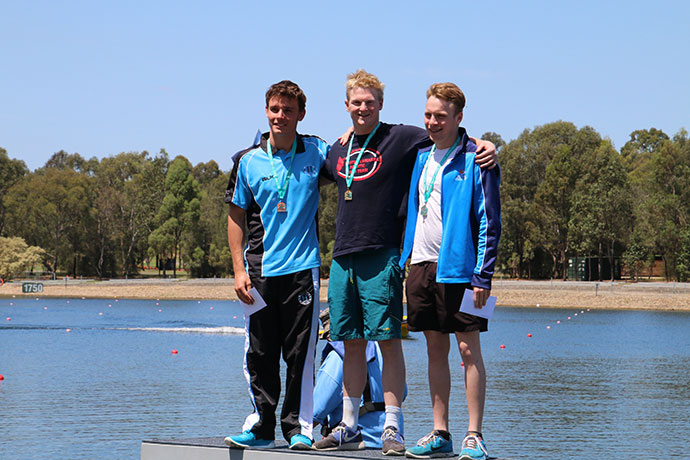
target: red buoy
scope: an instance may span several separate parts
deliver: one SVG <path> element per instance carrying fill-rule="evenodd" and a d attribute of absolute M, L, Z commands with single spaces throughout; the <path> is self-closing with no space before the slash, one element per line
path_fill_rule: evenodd
<path fill-rule="evenodd" d="M 505 349 L 507 347 L 503 344 L 501 344 L 500 347 L 501 349 Z"/>
<path fill-rule="evenodd" d="M 0 374 L 0 381 L 4 380 L 4 376 Z"/>
<path fill-rule="evenodd" d="M 178 350 L 177 349 L 173 349 L 171 353 L 174 354 L 178 354 Z"/>
<path fill-rule="evenodd" d="M 527 334 L 528 337 L 532 337 L 532 334 L 530 333 Z"/>

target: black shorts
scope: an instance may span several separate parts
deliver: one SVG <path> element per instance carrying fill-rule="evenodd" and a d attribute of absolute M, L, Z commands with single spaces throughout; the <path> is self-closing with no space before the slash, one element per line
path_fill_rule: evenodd
<path fill-rule="evenodd" d="M 410 266 L 410 270 L 406 285 L 408 327 L 410 331 L 420 331 L 431 330 L 445 333 L 479 331 L 484 332 L 488 330 L 488 319 L 467 314 L 459 311 L 465 289 L 473 289 L 469 283 L 464 284 L 436 283 L 436 262 L 421 262 Z"/>

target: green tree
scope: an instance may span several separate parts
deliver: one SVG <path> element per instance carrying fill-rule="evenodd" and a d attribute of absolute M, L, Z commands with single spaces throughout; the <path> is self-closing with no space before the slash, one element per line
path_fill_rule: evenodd
<path fill-rule="evenodd" d="M 193 178 L 191 165 L 185 157 L 178 156 L 171 163 L 168 169 L 165 180 L 165 195 L 156 217 L 157 227 L 149 237 L 149 243 L 153 246 L 157 247 L 161 255 L 172 258 L 175 262 L 172 276 L 176 276 L 177 266 L 176 262 L 182 249 L 183 236 L 188 232 L 194 232 L 200 216 L 200 191 L 198 182 Z M 190 252 L 195 249 L 191 246 Z"/>
<path fill-rule="evenodd" d="M 642 213 L 647 220 L 646 227 L 651 233 L 654 241 L 655 252 L 662 255 L 665 263 L 667 280 L 678 279 L 677 266 L 677 258 L 681 251 L 680 233 L 690 225 L 690 143 L 687 138 L 687 132 L 682 130 L 674 138 L 672 142 L 665 142 L 651 154 L 648 170 L 643 181 L 645 198 L 642 205 L 643 209 Z"/>
<path fill-rule="evenodd" d="M 562 224 L 558 225 L 559 217 L 566 213 L 562 210 L 553 212 L 547 207 L 547 203 L 556 203 L 563 198 L 557 186 L 561 181 L 570 182 L 569 172 L 565 166 L 556 164 L 548 175 L 564 173 L 566 177 L 548 177 L 549 184 L 542 186 L 547 179 L 547 169 L 555 156 L 560 153 L 558 163 L 564 163 L 567 147 L 573 162 L 578 163 L 587 153 L 596 149 L 601 141 L 600 135 L 591 127 L 584 127 L 578 130 L 573 123 L 559 121 L 523 131 L 518 138 L 508 143 L 502 150 L 499 159 L 502 171 L 501 191 L 503 228 L 501 245 L 499 247 L 499 261 L 510 261 L 510 266 L 516 270 L 518 276 L 522 277 L 526 269 L 529 274 L 532 259 L 526 259 L 526 255 L 540 261 L 544 251 L 551 250 L 555 254 L 559 253 L 557 242 L 562 242 L 565 236 Z M 561 233 L 554 237 L 552 229 L 556 223 Z M 555 271 L 552 263 L 545 276 Z M 536 196 L 541 186 L 542 191 L 538 202 Z M 525 246 L 529 242 L 530 250 Z"/>
<path fill-rule="evenodd" d="M 535 229 L 538 243 L 548 252 L 552 259 L 553 265 L 551 277 L 557 278 L 560 270 L 560 277 L 565 281 L 567 273 L 567 255 L 569 248 L 568 226 L 571 217 L 572 199 L 572 192 L 580 173 L 580 161 L 572 155 L 572 148 L 567 145 L 561 145 L 557 147 L 557 152 L 547 167 L 544 181 L 537 187 L 534 209 L 538 212 L 533 216 L 536 222 Z"/>
<path fill-rule="evenodd" d="M 633 131 L 630 135 L 630 139 L 621 149 L 621 155 L 627 168 L 630 171 L 641 168 L 646 166 L 652 153 L 658 150 L 670 138 L 662 131 L 652 127 L 648 130 L 639 130 Z"/>
<path fill-rule="evenodd" d="M 87 177 L 70 169 L 60 170 L 53 168 L 46 168 L 26 176 L 9 190 L 5 199 L 8 217 L 8 229 L 11 234 L 22 237 L 28 244 L 46 249 L 46 263 L 54 276 L 59 268 L 69 269 L 65 262 L 70 262 L 75 252 L 76 229 L 86 219 L 90 207 L 89 198 L 89 182 Z M 88 238 L 88 234 L 81 237 Z"/>
<path fill-rule="evenodd" d="M 69 169 L 89 175 L 93 175 L 94 172 L 99 163 L 98 159 L 95 157 L 89 160 L 85 160 L 79 153 L 70 154 L 61 149 L 59 152 L 54 153 L 44 166 L 44 168 Z"/>
<path fill-rule="evenodd" d="M 481 137 L 481 139 L 486 140 L 492 142 L 495 146 L 497 152 L 499 155 L 504 146 L 505 148 L 506 143 L 498 133 L 492 132 L 485 132 Z"/>
<path fill-rule="evenodd" d="M 40 248 L 35 246 L 28 246 L 23 239 L 16 237 L 10 238 L 0 237 L 0 278 L 5 281 L 19 277 L 28 269 L 41 262 L 45 252 Z"/>
<path fill-rule="evenodd" d="M 210 160 L 209 162 L 205 163 L 200 163 L 195 166 L 192 171 L 192 174 L 199 184 L 203 186 L 212 182 L 223 174 L 218 165 L 214 160 Z"/>
<path fill-rule="evenodd" d="M 95 266 L 99 276 L 114 270 L 127 277 L 138 272 L 137 265 L 146 257 L 148 238 L 154 227 L 154 219 L 164 194 L 164 181 L 169 160 L 166 152 L 162 149 L 160 154 L 152 159 L 146 151 L 140 152 L 121 153 L 113 157 L 104 158 L 96 169 L 95 182 L 96 196 L 94 200 L 93 218 L 97 235 L 92 241 L 96 249 Z"/>
<path fill-rule="evenodd" d="M 571 238 L 582 246 L 596 251 L 600 261 L 605 253 L 610 263 L 610 279 L 614 280 L 614 258 L 616 254 L 616 246 L 621 247 L 627 240 L 633 226 L 632 202 L 627 173 L 619 155 L 609 141 L 603 141 L 585 163 L 584 171 L 575 187 L 570 224 L 572 233 Z M 599 265 L 599 277 L 604 276 Z"/>
<path fill-rule="evenodd" d="M 6 226 L 5 222 L 6 208 L 4 202 L 4 198 L 8 190 L 28 173 L 28 170 L 24 162 L 20 160 L 10 159 L 5 149 L 0 147 L 0 236 L 6 235 Z"/>
<path fill-rule="evenodd" d="M 332 259 L 332 254 L 335 238 L 336 221 L 337 211 L 337 188 L 335 184 L 328 184 L 320 187 L 320 198 L 318 212 L 318 219 L 319 241 L 321 261 L 320 274 L 321 278 L 328 278 L 329 276 Z"/>
<path fill-rule="evenodd" d="M 229 174 L 223 174 L 213 161 L 205 164 L 201 163 L 194 168 L 193 174 L 196 178 L 200 178 L 205 182 L 201 182 L 200 214 L 198 223 L 195 231 L 188 234 L 188 247 L 194 248 L 192 252 L 187 254 L 185 261 L 190 268 L 193 275 L 199 277 L 221 277 L 232 272 L 231 256 L 227 240 L 227 226 L 228 206 L 224 201 L 224 193 L 228 183 Z M 210 174 L 200 174 L 201 170 L 212 173 Z"/>
<path fill-rule="evenodd" d="M 677 260 L 678 281 L 685 282 L 690 280 L 690 229 L 685 228 L 680 235 L 680 249 Z"/>
<path fill-rule="evenodd" d="M 638 280 L 644 268 L 649 265 L 650 260 L 650 256 L 653 256 L 652 249 L 646 245 L 643 236 L 640 231 L 636 228 L 633 232 L 629 240 L 627 247 L 622 256 L 623 263 L 629 272 L 632 279 Z"/>

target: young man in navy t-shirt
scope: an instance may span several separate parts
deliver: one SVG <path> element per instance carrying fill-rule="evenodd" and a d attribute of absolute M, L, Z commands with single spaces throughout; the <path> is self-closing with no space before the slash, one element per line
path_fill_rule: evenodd
<path fill-rule="evenodd" d="M 343 374 L 343 421 L 328 437 L 313 444 L 317 450 L 351 450 L 364 448 L 357 420 L 360 400 L 366 379 L 366 341 L 378 341 L 383 359 L 383 384 L 386 415 L 382 450 L 384 455 L 403 455 L 405 451 L 400 421 L 402 414 L 401 405 L 405 387 L 405 366 L 401 344 L 402 302 L 402 269 L 398 266 L 405 213 L 406 197 L 418 149 L 431 144 L 425 130 L 411 126 L 380 123 L 379 116 L 383 103 L 383 85 L 374 74 L 360 70 L 347 77 L 345 107 L 353 120 L 354 133 L 346 145 L 333 144 L 323 171 L 324 177 L 336 182 L 338 189 L 336 233 L 329 283 L 329 296 L 331 339 L 345 342 Z M 477 160 L 493 163 L 494 145 L 483 141 L 482 147 L 489 147 L 488 155 Z"/>

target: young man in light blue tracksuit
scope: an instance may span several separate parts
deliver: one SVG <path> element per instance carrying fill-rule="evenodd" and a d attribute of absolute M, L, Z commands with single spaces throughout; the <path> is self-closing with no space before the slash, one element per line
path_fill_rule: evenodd
<path fill-rule="evenodd" d="M 249 393 L 253 411 L 245 420 L 242 434 L 225 437 L 225 443 L 234 448 L 275 448 L 276 412 L 281 393 L 281 356 L 286 364 L 283 405 L 280 415 L 280 428 L 291 449 L 310 450 L 313 440 L 313 379 L 318 330 L 320 258 L 316 225 L 319 196 L 318 186 L 319 174 L 330 146 L 317 137 L 297 133 L 297 125 L 306 115 L 306 96 L 295 82 L 285 80 L 271 86 L 266 93 L 266 113 L 270 130 L 263 134 L 255 145 L 236 154 L 224 200 L 229 204 L 228 240 L 232 255 L 235 278 L 235 291 L 242 302 L 253 305 L 252 287 L 266 302 L 265 308 L 245 315 L 245 351 L 243 368 L 249 387 Z"/>
<path fill-rule="evenodd" d="M 416 458 L 454 456 L 451 436 L 448 427 L 448 404 L 450 393 L 450 372 L 448 360 L 451 333 L 455 333 L 465 370 L 465 385 L 469 417 L 468 430 L 463 440 L 459 460 L 483 460 L 489 457 L 481 432 L 485 397 L 486 379 L 480 344 L 480 333 L 487 330 L 488 320 L 458 311 L 466 288 L 472 291 L 475 307 L 482 308 L 489 296 L 501 229 L 499 189 L 500 169 L 480 169 L 475 163 L 476 146 L 459 125 L 462 120 L 465 97 L 461 90 L 453 83 L 439 83 L 431 86 L 428 92 L 425 113 L 425 126 L 434 145 L 420 150 L 414 167 L 411 181 L 403 252 L 400 261 L 401 267 L 411 255 L 410 273 L 407 281 L 408 325 L 411 331 L 423 331 L 427 342 L 429 381 L 434 420 L 434 430 L 406 452 L 406 456 Z"/>

